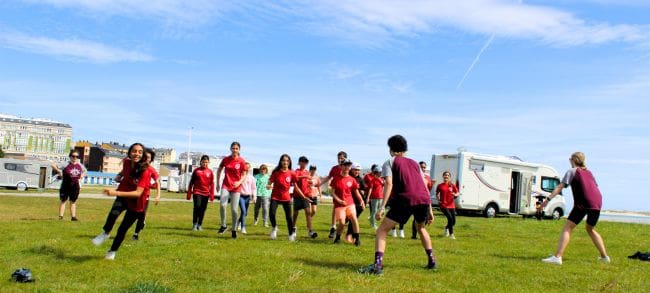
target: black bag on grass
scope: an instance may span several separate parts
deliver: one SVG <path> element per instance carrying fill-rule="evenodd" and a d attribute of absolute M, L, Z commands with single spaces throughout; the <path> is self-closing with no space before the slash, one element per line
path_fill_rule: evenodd
<path fill-rule="evenodd" d="M 628 256 L 628 258 L 633 259 L 638 259 L 644 261 L 650 261 L 650 254 L 649 252 L 645 252 L 643 253 L 639 251 L 636 252 L 636 253 L 630 256 Z"/>
<path fill-rule="evenodd" d="M 32 273 L 30 269 L 22 268 L 18 269 L 12 273 L 12 279 L 16 282 L 26 283 L 29 282 L 34 282 L 34 280 L 32 276 Z"/>

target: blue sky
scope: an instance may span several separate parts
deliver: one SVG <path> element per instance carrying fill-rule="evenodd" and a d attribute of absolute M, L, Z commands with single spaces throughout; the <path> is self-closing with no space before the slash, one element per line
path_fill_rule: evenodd
<path fill-rule="evenodd" d="M 604 192 L 604 209 L 650 210 L 646 171 L 650 166 L 650 2 L 633 0 L 477 1 L 264 1 L 24 0 L 0 1 L 0 113 L 29 117 L 44 117 L 72 124 L 74 140 L 136 142 L 183 151 L 187 148 L 188 128 L 193 126 L 192 149 L 217 155 L 227 154 L 230 141 L 241 141 L 243 156 L 255 162 L 276 162 L 280 154 L 307 155 L 325 173 L 334 162 L 337 151 L 344 150 L 365 167 L 387 159 L 386 138 L 400 132 L 409 140 L 411 158 L 428 161 L 433 153 L 453 153 L 460 146 L 474 152 L 510 155 L 553 166 L 562 174 L 569 166 L 567 160 L 572 151 L 583 151 Z"/>

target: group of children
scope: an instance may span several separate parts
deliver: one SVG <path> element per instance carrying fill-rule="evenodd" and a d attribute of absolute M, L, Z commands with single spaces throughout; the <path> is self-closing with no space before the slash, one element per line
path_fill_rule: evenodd
<path fill-rule="evenodd" d="M 321 184 L 328 184 L 332 189 L 333 207 L 329 238 L 334 238 L 334 243 L 340 243 L 347 222 L 348 226 L 345 239 L 357 246 L 361 244 L 359 233 L 359 216 L 366 206 L 370 206 L 370 225 L 376 229 L 374 263 L 360 269 L 359 273 L 374 274 L 383 274 L 383 258 L 388 233 L 398 227 L 403 238 L 403 225 L 413 216 L 413 239 L 419 237 L 427 258 L 426 269 L 438 269 L 430 238 L 425 226 L 434 221 L 429 194 L 434 184 L 425 173 L 426 164 L 406 157 L 407 145 L 406 139 L 400 135 L 394 135 L 387 140 L 391 158 L 381 166 L 373 165 L 369 174 L 362 178 L 360 174 L 360 166 L 349 160 L 345 152 L 338 152 L 338 162 L 322 180 L 316 173 L 316 166 L 307 167 L 309 162 L 304 155 L 298 159 L 299 168 L 293 170 L 290 155 L 282 154 L 274 170 L 268 175 L 268 166 L 260 165 L 260 173 L 254 177 L 249 173 L 250 165 L 239 155 L 240 145 L 237 141 L 231 144 L 231 155 L 222 160 L 215 176 L 209 166 L 209 156 L 203 156 L 199 167 L 194 170 L 188 187 L 187 200 L 193 199 L 193 231 L 201 230 L 208 201 L 215 200 L 215 190 L 219 195 L 221 225 L 217 233 L 222 234 L 227 230 L 226 219 L 226 209 L 230 202 L 232 238 L 237 238 L 237 230 L 246 235 L 246 218 L 250 201 L 255 204 L 254 222 L 258 224 L 260 208 L 265 226 L 271 225 L 270 239 L 276 239 L 278 232 L 276 213 L 279 205 L 284 210 L 289 241 L 295 241 L 297 236 L 296 222 L 300 211 L 304 211 L 309 238 L 317 238 L 318 234 L 312 229 L 312 217 L 316 214 L 318 202 L 322 197 Z M 160 197 L 160 190 L 157 172 L 149 165 L 155 156 L 155 152 L 136 142 L 128 149 L 128 157 L 123 160 L 123 168 L 118 177 L 119 184 L 117 189 L 108 188 L 104 190 L 104 195 L 116 197 L 105 222 L 102 232 L 91 241 L 97 246 L 109 238 L 110 233 L 119 215 L 127 211 L 110 248 L 106 254 L 105 259 L 113 260 L 129 228 L 137 221 L 136 229 L 133 239 L 138 240 L 138 234 L 143 227 L 151 188 L 157 188 L 156 205 Z M 572 185 L 576 205 L 570 214 L 559 241 L 557 253 L 543 261 L 560 265 L 572 230 L 587 215 L 587 231 L 601 254 L 600 261 L 609 262 L 601 236 L 594 230 L 600 211 L 602 199 L 592 174 L 584 167 L 584 153 L 574 153 L 571 158 L 572 169 L 568 171 L 560 185 L 552 192 L 551 198 L 567 186 Z M 436 186 L 435 195 L 446 218 L 445 235 L 454 240 L 455 210 L 454 202 L 459 193 L 458 187 L 450 181 L 451 174 L 446 170 L 443 174 L 443 182 Z M 74 153 L 71 153 L 71 171 L 77 168 Z M 74 192 L 66 191 L 60 192 L 73 200 Z M 222 185 L 214 184 L 221 182 L 221 174 L 225 175 Z"/>

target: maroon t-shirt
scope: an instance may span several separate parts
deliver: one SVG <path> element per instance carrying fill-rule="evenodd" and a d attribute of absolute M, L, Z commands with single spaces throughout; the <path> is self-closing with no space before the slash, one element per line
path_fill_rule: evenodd
<path fill-rule="evenodd" d="M 588 169 L 576 168 L 573 178 L 569 181 L 572 191 L 574 199 L 574 205 L 580 208 L 590 210 L 601 210 L 602 206 L 602 197 L 595 179 L 593 175 Z"/>
<path fill-rule="evenodd" d="M 62 181 L 62 187 L 66 188 L 71 187 L 79 187 L 79 181 L 84 170 L 81 164 L 77 164 L 69 163 L 62 171 L 63 176 Z"/>
<path fill-rule="evenodd" d="M 394 159 L 392 166 L 392 182 L 393 180 L 392 197 L 394 201 L 404 201 L 411 206 L 422 205 L 430 205 L 431 200 L 430 197 L 429 192 L 424 182 L 419 164 L 415 161 L 406 157 L 396 156 Z"/>

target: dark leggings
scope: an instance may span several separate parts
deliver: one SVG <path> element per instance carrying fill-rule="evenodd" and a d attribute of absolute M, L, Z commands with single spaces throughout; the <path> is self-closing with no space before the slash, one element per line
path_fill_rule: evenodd
<path fill-rule="evenodd" d="M 130 228 L 138 219 L 138 218 L 143 216 L 144 212 L 136 212 L 129 210 L 127 210 L 122 222 L 119 227 L 110 250 L 113 251 L 117 251 L 121 245 L 124 239 L 126 234 Z"/>
<path fill-rule="evenodd" d="M 145 208 L 144 212 L 141 213 L 140 217 L 138 217 L 135 229 L 135 234 L 139 234 L 139 232 L 143 230 L 145 226 L 145 220 L 146 214 L 148 207 L 149 202 L 148 200 L 145 204 Z"/>
<path fill-rule="evenodd" d="M 417 232 L 418 234 L 416 227 L 416 223 L 415 219 L 413 219 L 412 224 L 412 238 L 418 237 L 417 236 Z M 402 230 L 404 229 L 405 224 L 401 223 L 399 225 L 399 229 Z"/>
<path fill-rule="evenodd" d="M 279 204 L 283 207 L 287 224 L 288 228 L 289 235 L 293 233 L 293 227 L 291 211 L 291 205 L 289 201 L 285 202 L 275 201 L 277 200 L 271 200 L 270 211 L 270 220 L 273 228 L 277 227 L 276 222 L 276 211 Z"/>
<path fill-rule="evenodd" d="M 206 196 L 198 194 L 194 194 L 193 197 L 193 224 L 201 226 L 202 224 L 209 199 L 209 196 Z"/>
<path fill-rule="evenodd" d="M 456 222 L 455 209 L 453 208 L 449 209 L 443 208 L 441 208 L 441 210 L 446 217 L 448 221 L 446 228 L 448 229 L 450 234 L 453 234 L 453 228 Z"/>
<path fill-rule="evenodd" d="M 117 197 L 114 202 L 108 215 L 106 219 L 105 225 L 103 227 L 104 233 L 109 234 L 112 230 L 120 214 L 127 209 L 127 203 L 125 199 L 121 197 Z"/>

